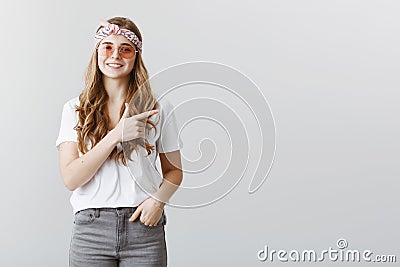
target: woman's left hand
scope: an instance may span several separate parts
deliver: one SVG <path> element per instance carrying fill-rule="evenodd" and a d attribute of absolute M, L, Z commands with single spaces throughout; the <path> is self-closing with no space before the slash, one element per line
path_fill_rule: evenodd
<path fill-rule="evenodd" d="M 162 215 L 163 209 L 165 203 L 163 203 L 150 197 L 149 197 L 140 204 L 132 215 L 129 220 L 131 222 L 135 221 L 140 214 L 140 221 L 147 226 L 156 226 Z"/>

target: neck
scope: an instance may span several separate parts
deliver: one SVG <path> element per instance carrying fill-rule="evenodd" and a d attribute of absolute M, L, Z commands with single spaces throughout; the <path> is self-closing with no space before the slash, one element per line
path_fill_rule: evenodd
<path fill-rule="evenodd" d="M 114 103 L 120 103 L 125 101 L 125 98 L 127 90 L 128 90 L 129 76 L 122 78 L 115 79 L 103 76 L 103 84 L 109 98 L 109 102 Z"/>

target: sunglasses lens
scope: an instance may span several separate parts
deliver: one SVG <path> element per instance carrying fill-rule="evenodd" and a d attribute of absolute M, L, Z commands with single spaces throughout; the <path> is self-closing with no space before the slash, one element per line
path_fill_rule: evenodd
<path fill-rule="evenodd" d="M 135 54 L 135 49 L 133 47 L 129 46 L 122 46 L 120 49 L 120 53 L 122 57 L 127 58 L 132 58 Z"/>
<path fill-rule="evenodd" d="M 122 57 L 127 59 L 131 58 L 135 55 L 136 51 L 132 46 L 128 46 L 127 45 L 119 47 L 119 53 L 121 56 Z M 108 57 L 112 56 L 114 52 L 114 46 L 109 44 L 105 44 L 107 45 L 102 45 L 98 48 L 99 52 L 100 55 Z"/>

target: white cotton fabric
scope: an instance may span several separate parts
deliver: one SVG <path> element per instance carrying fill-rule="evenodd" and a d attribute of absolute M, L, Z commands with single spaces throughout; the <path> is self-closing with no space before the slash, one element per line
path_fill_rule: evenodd
<path fill-rule="evenodd" d="M 116 164 L 114 160 L 106 160 L 91 180 L 85 184 L 73 191 L 70 200 L 73 209 L 73 213 L 88 208 L 113 207 L 136 207 L 149 196 L 146 192 L 150 194 L 155 193 L 161 184 L 163 179 L 161 173 L 156 167 L 156 160 L 159 153 L 165 153 L 180 150 L 183 146 L 182 142 L 179 137 L 179 131 L 173 110 L 174 106 L 166 100 L 161 100 L 159 103 L 159 111 L 160 119 L 156 126 L 157 131 L 154 137 L 154 129 L 151 130 L 147 139 L 150 145 L 156 146 L 156 151 L 153 150 L 151 154 L 147 156 L 147 150 L 139 145 L 139 157 L 134 150 L 132 156 L 132 161 L 127 160 L 128 168 L 122 164 Z M 61 123 L 58 137 L 56 141 L 56 148 L 62 143 L 68 141 L 77 142 L 77 132 L 73 129 L 77 123 L 78 119 L 78 113 L 75 109 L 75 105 L 79 105 L 79 98 L 75 97 L 65 103 L 63 107 Z M 116 148 L 121 152 L 122 148 L 119 143 Z M 150 118 L 155 121 L 156 114 Z M 79 156 L 83 155 L 79 151 Z"/>

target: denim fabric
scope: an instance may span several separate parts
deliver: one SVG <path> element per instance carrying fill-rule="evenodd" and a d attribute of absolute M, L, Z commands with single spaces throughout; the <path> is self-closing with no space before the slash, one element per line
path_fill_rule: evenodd
<path fill-rule="evenodd" d="M 138 217 L 133 223 L 128 221 L 132 215 L 136 208 L 127 207 L 125 208 L 91 208 L 75 212 L 69 254 L 69 266 L 72 267 L 107 267 L 158 266 L 167 266 L 167 252 L 164 227 L 166 223 L 166 216 L 164 210 L 157 226 L 145 226 Z"/>

